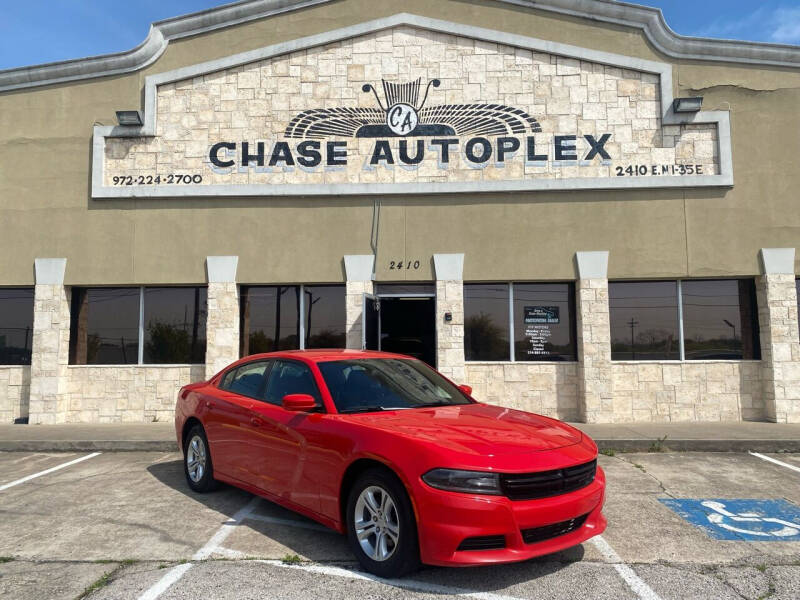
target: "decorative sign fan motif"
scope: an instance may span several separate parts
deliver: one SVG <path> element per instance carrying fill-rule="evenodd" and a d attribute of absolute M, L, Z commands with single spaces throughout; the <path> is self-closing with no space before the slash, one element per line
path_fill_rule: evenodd
<path fill-rule="evenodd" d="M 439 87 L 440 82 L 437 78 L 428 82 L 421 103 L 419 99 L 421 84 L 421 78 L 409 83 L 397 84 L 382 80 L 386 106 L 382 103 L 374 86 L 366 83 L 362 88 L 362 92 L 373 92 L 379 108 L 345 107 L 305 110 L 295 116 L 285 130 L 285 137 L 315 139 L 337 136 L 363 138 L 417 136 L 501 136 L 525 133 L 527 127 L 532 132 L 542 132 L 538 121 L 523 110 L 500 104 L 446 104 L 424 108 L 431 87 Z"/>

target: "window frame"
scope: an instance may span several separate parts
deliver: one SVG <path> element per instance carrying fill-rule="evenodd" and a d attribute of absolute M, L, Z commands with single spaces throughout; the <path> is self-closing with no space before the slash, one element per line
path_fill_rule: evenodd
<path fill-rule="evenodd" d="M 755 277 L 727 277 L 709 278 L 660 279 L 630 279 L 608 280 L 609 287 L 612 283 L 646 283 L 663 282 L 676 284 L 677 308 L 676 315 L 678 327 L 679 359 L 646 359 L 642 360 L 630 359 L 610 359 L 616 363 L 671 363 L 675 364 L 684 363 L 754 361 L 759 363 L 762 359 L 760 324 L 758 314 L 759 309 L 756 288 L 754 295 L 754 312 L 751 316 L 754 320 L 756 327 L 754 331 L 754 358 L 747 358 L 687 359 L 685 353 L 685 343 L 683 297 L 683 282 L 692 281 L 751 281 L 755 287 Z M 609 326 L 611 317 L 610 302 L 610 292 L 609 295 Z M 611 339 L 608 344 L 610 349 Z"/>
<path fill-rule="evenodd" d="M 463 282 L 462 286 L 477 285 L 505 285 L 508 292 L 508 316 L 507 327 L 509 350 L 509 360 L 469 360 L 465 358 L 466 363 L 493 363 L 500 364 L 511 363 L 535 365 L 547 363 L 560 364 L 564 363 L 573 364 L 580 362 L 580 358 L 578 354 L 577 325 L 577 302 L 575 281 L 569 280 L 545 281 L 532 281 L 519 280 L 515 281 L 475 281 Z M 560 360 L 556 359 L 542 360 L 517 360 L 515 348 L 516 339 L 515 334 L 514 303 L 514 285 L 536 285 L 563 285 L 572 286 L 572 298 L 567 298 L 573 311 L 570 315 L 570 335 L 574 343 L 576 357 L 572 360 Z"/>
<path fill-rule="evenodd" d="M 242 290 L 246 292 L 254 288 L 272 288 L 272 289 L 284 287 L 299 288 L 299 300 L 297 306 L 299 313 L 298 342 L 297 350 L 306 350 L 306 327 L 307 327 L 305 287 L 334 287 L 342 289 L 345 301 L 344 325 L 345 339 L 347 334 L 346 317 L 346 301 L 347 296 L 346 285 L 341 283 L 308 283 L 302 284 L 293 283 L 289 284 L 245 284 L 240 286 L 240 300 L 239 333 L 240 337 L 239 350 L 240 358 L 244 358 L 252 354 L 242 355 L 244 335 L 250 336 L 251 330 L 245 334 L 244 327 L 244 320 L 245 320 L 243 303 L 246 295 Z M 277 352 L 290 351 L 292 349 L 282 349 L 273 351 Z M 278 297 L 276 301 L 281 301 Z"/>
<path fill-rule="evenodd" d="M 87 367 L 151 366 L 155 367 L 168 366 L 193 366 L 205 364 L 205 357 L 207 349 L 207 331 L 205 342 L 204 361 L 200 363 L 154 363 L 144 362 L 144 340 L 145 336 L 144 319 L 145 311 L 144 306 L 145 290 L 151 288 L 206 289 L 206 312 L 208 299 L 207 293 L 208 285 L 160 285 L 138 286 L 111 286 L 72 286 L 70 290 L 70 302 L 74 297 L 74 290 L 80 289 L 84 290 L 108 288 L 113 289 L 139 289 L 138 314 L 138 344 L 137 359 L 136 363 L 116 364 L 90 363 L 81 364 L 70 362 L 68 366 Z M 72 323 L 70 329 L 70 339 L 72 336 Z"/>

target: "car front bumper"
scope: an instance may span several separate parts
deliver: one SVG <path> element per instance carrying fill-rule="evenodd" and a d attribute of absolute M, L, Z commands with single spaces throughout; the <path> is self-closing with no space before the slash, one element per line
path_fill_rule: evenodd
<path fill-rule="evenodd" d="M 562 495 L 528 501 L 513 501 L 503 496 L 475 495 L 437 490 L 420 482 L 415 492 L 420 551 L 422 563 L 443 566 L 469 566 L 520 561 L 555 552 L 577 545 L 606 530 L 606 520 L 602 512 L 605 490 L 605 474 L 598 465 L 594 481 L 584 488 Z M 567 533 L 532 543 L 525 543 L 522 531 L 568 521 L 585 515 L 586 519 L 581 525 Z M 459 545 L 467 538 L 504 535 L 505 548 L 486 550 L 458 550 Z"/>

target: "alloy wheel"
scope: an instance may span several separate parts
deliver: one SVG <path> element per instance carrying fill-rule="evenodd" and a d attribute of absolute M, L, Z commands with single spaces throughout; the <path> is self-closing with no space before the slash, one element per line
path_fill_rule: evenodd
<path fill-rule="evenodd" d="M 383 488 L 379 486 L 369 486 L 364 489 L 359 496 L 355 506 L 354 523 L 357 540 L 366 556 L 375 561 L 382 562 L 390 558 L 394 553 L 399 543 L 400 527 L 398 513 L 395 503 L 389 493 Z"/>
<path fill-rule="evenodd" d="M 187 449 L 186 457 L 187 471 L 189 476 L 192 481 L 197 483 L 202 479 L 206 469 L 207 456 L 205 444 L 203 440 L 198 434 L 192 437 Z"/>

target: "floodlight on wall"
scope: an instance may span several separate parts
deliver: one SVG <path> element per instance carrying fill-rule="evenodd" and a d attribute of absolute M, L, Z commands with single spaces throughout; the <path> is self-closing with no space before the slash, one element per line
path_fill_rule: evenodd
<path fill-rule="evenodd" d="M 116 111 L 116 115 L 119 125 L 126 126 L 140 126 L 143 124 L 142 117 L 139 111 L 135 110 L 125 110 L 121 111 Z"/>
<path fill-rule="evenodd" d="M 686 97 L 682 98 L 676 98 L 673 102 L 673 109 L 675 113 L 680 113 L 697 112 L 701 110 L 703 98 L 701 97 Z"/>

